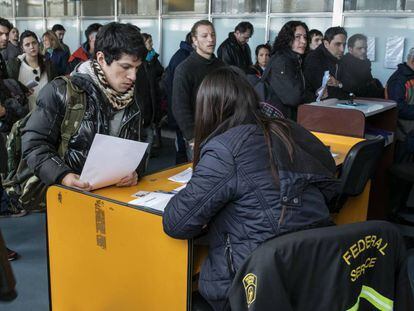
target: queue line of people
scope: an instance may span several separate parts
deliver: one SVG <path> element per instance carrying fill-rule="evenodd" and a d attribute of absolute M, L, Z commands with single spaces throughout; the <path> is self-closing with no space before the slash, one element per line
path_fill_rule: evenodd
<path fill-rule="evenodd" d="M 245 259 L 264 241 L 282 234 L 307 228 L 331 225 L 328 208 L 337 191 L 338 182 L 335 177 L 335 163 L 328 149 L 314 136 L 295 122 L 295 113 L 298 105 L 315 100 L 325 70 L 330 72 L 327 91 L 323 96 L 345 98 L 351 90 L 341 67 L 347 39 L 346 30 L 340 27 L 329 28 L 325 33 L 322 42 L 313 52 L 309 52 L 309 33 L 307 25 L 300 21 L 290 21 L 283 26 L 274 42 L 271 51 L 266 44 L 258 49 L 256 66 L 244 58 L 233 57 L 236 63 L 229 65 L 228 55 L 249 54 L 247 42 L 254 30 L 250 23 L 236 26 L 234 33 L 229 34 L 227 49 L 237 50 L 223 52 L 226 46 L 223 42 L 220 54 L 227 54 L 223 59 L 215 56 L 216 36 L 214 26 L 210 21 L 202 20 L 194 24 L 187 39 L 174 59 L 176 63 L 167 82 L 170 90 L 171 108 L 186 145 L 187 159 L 193 161 L 194 174 L 186 188 L 178 193 L 167 205 L 163 218 L 164 232 L 175 238 L 194 238 L 206 232 L 209 243 L 209 255 L 202 268 L 200 278 L 200 292 L 215 310 L 223 310 L 232 278 Z M 157 55 L 151 44 L 151 35 L 141 33 L 138 27 L 128 24 L 113 22 L 99 28 L 95 35 L 90 32 L 87 37 L 89 49 L 93 41 L 93 57 L 80 62 L 67 80 L 59 78 L 46 84 L 37 96 L 36 105 L 22 130 L 22 156 L 33 175 L 39 179 L 43 187 L 59 184 L 85 191 L 91 191 L 90 183 L 79 178 L 95 134 L 100 133 L 140 141 L 148 139 L 143 126 L 149 126 L 154 120 L 155 108 L 150 114 L 149 122 L 145 123 L 146 109 L 155 107 L 147 101 L 156 96 L 150 91 L 166 81 L 159 75 Z M 65 95 L 72 84 L 81 89 L 86 103 L 85 113 L 79 121 L 79 129 L 67 143 L 65 155 L 60 153 L 62 128 L 68 103 Z M 20 61 L 39 71 L 59 53 L 52 40 L 44 45 L 50 56 L 43 60 L 35 53 L 38 42 L 29 32 L 20 40 L 28 43 L 29 53 Z M 251 74 L 257 76 L 268 84 L 269 94 L 264 105 L 247 77 Z M 117 186 L 134 186 L 144 173 L 145 165 L 141 166 L 121 179 Z M 389 97 L 400 94 L 412 81 L 393 77 Z M 349 52 L 364 58 L 364 37 L 357 37 L 349 46 Z M 8 45 L 4 41 L 12 27 L 0 18 L 0 40 L 2 49 Z M 11 115 L 3 92 L 0 104 L 0 119 Z M 0 88 L 9 76 L 4 60 L 0 58 L 1 79 Z M 410 106 L 412 97 L 398 99 L 398 108 Z M 367 89 L 380 86 L 368 75 Z M 28 72 L 20 65 L 18 80 Z M 152 83 L 145 94 L 143 87 L 145 81 Z M 412 70 L 412 52 L 410 60 L 405 66 Z M 28 105 L 24 101 L 18 105 Z"/>

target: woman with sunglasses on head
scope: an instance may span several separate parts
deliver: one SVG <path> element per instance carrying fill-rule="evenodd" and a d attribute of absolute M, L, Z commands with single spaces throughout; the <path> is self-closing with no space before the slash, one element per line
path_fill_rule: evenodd
<path fill-rule="evenodd" d="M 336 193 L 337 182 L 334 176 L 336 168 L 335 163 L 328 149 L 314 135 L 291 120 L 275 117 L 265 111 L 260 103 L 257 95 L 246 79 L 244 73 L 236 69 L 227 67 L 218 69 L 206 76 L 199 88 L 196 103 L 196 117 L 193 175 L 187 186 L 171 199 L 165 209 L 163 216 L 164 231 L 172 237 L 182 239 L 194 238 L 206 230 L 209 247 L 208 255 L 202 266 L 199 281 L 200 294 L 213 306 L 214 310 L 223 310 L 231 283 L 235 273 L 241 266 L 244 260 L 264 241 L 285 233 L 331 224 L 328 205 Z"/>
<path fill-rule="evenodd" d="M 35 107 L 36 99 L 39 92 L 47 83 L 57 76 L 54 66 L 49 60 L 45 60 L 43 55 L 40 53 L 39 42 L 35 33 L 26 29 L 20 36 L 20 42 L 23 52 L 23 54 L 11 60 L 7 64 L 7 68 L 9 77 L 15 79 L 28 88 L 31 94 L 28 98 L 30 112 Z"/>

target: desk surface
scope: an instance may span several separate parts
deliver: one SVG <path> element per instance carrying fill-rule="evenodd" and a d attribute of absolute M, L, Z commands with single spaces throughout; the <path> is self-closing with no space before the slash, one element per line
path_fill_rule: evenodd
<path fill-rule="evenodd" d="M 356 106 L 348 105 L 346 100 L 330 99 L 319 102 L 315 102 L 308 104 L 314 106 L 337 108 L 342 109 L 354 109 L 360 111 L 367 117 L 389 110 L 396 107 L 396 103 L 392 101 L 387 101 L 379 99 L 378 100 L 374 99 L 369 99 L 371 100 L 357 98 L 354 102 Z"/>
<path fill-rule="evenodd" d="M 48 191 L 48 234 L 50 269 L 51 303 L 54 310 L 64 311 L 79 310 L 97 311 L 106 310 L 130 310 L 138 308 L 142 310 L 185 310 L 190 304 L 191 281 L 193 258 L 191 242 L 169 238 L 163 231 L 160 212 L 149 212 L 144 209 L 127 205 L 133 198 L 133 194 L 140 190 L 152 191 L 159 190 L 170 191 L 182 185 L 167 179 L 191 165 L 186 164 L 143 177 L 137 186 L 125 188 L 110 187 L 97 190 L 92 193 L 84 193 L 57 186 L 50 187 Z M 362 139 L 319 133 L 313 133 L 327 145 L 331 146 L 331 151 L 338 154 L 337 165 L 341 164 L 346 154 L 353 145 Z M 205 255 L 199 252 L 194 259 L 194 267 L 198 269 Z"/>

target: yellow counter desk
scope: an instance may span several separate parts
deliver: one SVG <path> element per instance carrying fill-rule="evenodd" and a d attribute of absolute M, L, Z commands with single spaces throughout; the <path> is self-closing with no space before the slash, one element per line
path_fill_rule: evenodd
<path fill-rule="evenodd" d="M 158 190 L 171 191 L 181 185 L 166 179 L 180 172 L 190 165 L 188 164 L 143 177 L 137 186 L 126 188 L 108 187 L 89 194 L 60 186 L 53 186 L 48 189 L 47 198 L 47 219 L 51 304 L 52 310 L 60 311 L 149 310 L 190 310 L 193 268 L 193 250 L 192 241 L 175 240 L 163 233 L 161 212 L 126 204 L 133 199 L 131 195 L 140 190 L 153 191 Z M 349 149 L 361 139 L 327 134 L 313 133 L 331 148 L 331 152 L 339 154 L 335 161 L 340 165 Z M 336 221 L 341 222 L 364 221 L 364 207 L 369 195 L 365 193 L 351 200 L 337 216 Z M 194 266 L 197 271 L 205 254 L 195 256 Z"/>

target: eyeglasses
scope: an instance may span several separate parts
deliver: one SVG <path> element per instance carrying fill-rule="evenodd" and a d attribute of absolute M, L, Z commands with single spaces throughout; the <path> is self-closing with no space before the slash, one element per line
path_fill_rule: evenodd
<path fill-rule="evenodd" d="M 38 82 L 40 81 L 40 77 L 38 75 L 37 77 L 38 73 L 38 70 L 37 69 L 33 69 L 32 73 L 33 72 L 34 75 L 35 73 L 36 77 L 35 76 L 35 81 Z"/>

